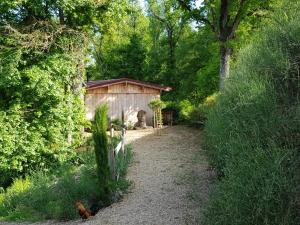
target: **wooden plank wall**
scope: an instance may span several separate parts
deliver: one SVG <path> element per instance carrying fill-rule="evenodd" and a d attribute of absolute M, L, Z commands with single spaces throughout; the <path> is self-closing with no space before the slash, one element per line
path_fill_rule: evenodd
<path fill-rule="evenodd" d="M 88 90 L 85 96 L 86 114 L 87 119 L 91 120 L 94 116 L 95 110 L 99 105 L 107 103 L 109 106 L 108 116 L 113 119 L 117 118 L 121 119 L 122 108 L 125 114 L 125 122 L 135 124 L 137 121 L 137 112 L 140 110 L 144 110 L 147 112 L 146 116 L 148 125 L 152 125 L 152 120 L 153 114 L 152 110 L 148 106 L 149 102 L 153 99 L 160 98 L 160 92 L 159 90 L 143 87 L 137 85 L 125 84 L 120 84 L 116 85 L 112 85 L 108 87 L 99 88 L 91 90 Z"/>

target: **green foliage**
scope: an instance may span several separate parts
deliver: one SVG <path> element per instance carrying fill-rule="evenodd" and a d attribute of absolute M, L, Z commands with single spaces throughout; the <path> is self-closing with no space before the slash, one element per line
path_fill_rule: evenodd
<path fill-rule="evenodd" d="M 114 118 L 111 122 L 112 127 L 116 130 L 120 130 L 118 131 L 122 130 L 122 125 L 123 125 L 121 120 L 117 118 L 115 120 Z"/>
<path fill-rule="evenodd" d="M 25 179 L 18 179 L 7 189 L 5 193 L 0 194 L 0 220 L 23 221 L 34 221 L 51 219 L 66 220 L 74 218 L 78 218 L 78 214 L 74 206 L 74 205 L 77 200 L 81 200 L 87 206 L 101 198 L 98 181 L 95 168 L 95 160 L 93 152 L 84 152 L 82 156 L 82 165 L 76 167 L 70 164 L 66 164 L 58 169 L 55 173 L 49 173 L 37 172 L 32 176 Z"/>
<path fill-rule="evenodd" d="M 183 123 L 189 123 L 192 119 L 191 113 L 192 115 L 195 109 L 196 110 L 195 106 L 188 100 L 183 100 L 179 102 L 175 101 L 170 101 L 166 102 L 166 105 L 165 109 L 173 112 L 173 120 L 174 124 Z"/>
<path fill-rule="evenodd" d="M 0 2 L 0 15 L 1 13 L 0 23 L 8 23 L 26 25 L 34 23 L 37 21 L 53 21 L 57 22 L 58 18 L 60 21 L 58 22 L 66 24 L 68 27 L 77 28 L 75 29 L 81 28 L 82 29 L 91 28 L 95 22 L 97 15 L 98 17 L 105 8 L 107 1 L 105 0 L 75 0 L 71 1 L 65 0 L 54 0 L 50 1 L 44 0 L 13 0 L 15 1 L 8 0 L 4 0 Z"/>
<path fill-rule="evenodd" d="M 97 168 L 94 151 L 85 151 L 79 154 L 81 165 L 64 164 L 54 172 L 48 173 L 38 172 L 24 179 L 16 179 L 12 185 L 4 192 L 0 194 L 0 220 L 11 221 L 36 221 L 52 219 L 59 220 L 67 220 L 80 218 L 74 203 L 80 199 L 87 208 L 95 204 L 100 208 L 106 206 L 114 200 L 112 195 L 107 196 L 103 196 L 96 169 Z M 119 172 L 120 176 L 118 181 L 112 182 L 109 185 L 112 192 L 125 191 L 131 183 L 125 178 L 128 166 L 131 161 L 133 155 L 131 146 L 125 146 L 125 156 L 117 156 L 116 167 Z M 104 202 L 109 198 L 109 202 Z"/>
<path fill-rule="evenodd" d="M 67 160 L 72 160 L 73 153 L 70 149 L 71 145 L 67 140 L 67 136 L 70 135 L 74 138 L 72 144 L 75 146 L 81 143 L 81 128 L 85 122 L 83 104 L 80 92 L 72 93 L 70 85 L 75 85 L 72 81 L 76 75 L 78 63 L 74 52 L 59 52 L 64 49 L 57 49 L 51 45 L 47 46 L 49 52 L 45 52 L 41 48 L 36 46 L 43 42 L 45 31 L 52 32 L 54 28 L 62 29 L 53 25 L 44 25 L 38 29 L 39 24 L 36 24 L 36 29 L 33 33 L 29 33 L 25 30 L 21 29 L 11 34 L 4 31 L 5 35 L 1 40 L 1 45 L 8 45 L 0 54 L 0 125 L 1 129 L 0 136 L 1 141 L 0 157 L 1 161 L 0 170 L 1 177 L 0 186 L 6 187 L 11 183 L 12 179 L 21 175 L 28 174 L 37 169 L 43 169 L 48 170 Z M 66 45 L 71 44 L 65 41 L 66 30 L 61 30 L 60 35 L 53 33 L 53 37 L 58 44 L 64 41 Z M 40 31 L 40 37 L 33 39 L 31 37 Z M 20 41 L 19 36 L 23 36 Z M 70 40 L 71 43 L 76 40 Z M 31 42 L 27 42 L 30 38 Z"/>
<path fill-rule="evenodd" d="M 110 3 L 106 12 L 101 17 L 100 28 L 101 35 L 95 37 L 95 50 L 93 54 L 96 61 L 95 65 L 91 64 L 88 69 L 89 77 L 96 79 L 107 79 L 125 77 L 136 79 L 141 79 L 144 75 L 143 73 L 146 54 L 145 34 L 148 21 L 144 15 L 140 6 L 131 1 L 117 0 Z"/>
<path fill-rule="evenodd" d="M 218 91 L 219 79 L 219 62 L 218 55 L 216 55 L 211 57 L 211 58 L 204 67 L 197 72 L 197 79 L 196 84 L 197 82 L 197 88 L 194 93 L 194 97 L 198 103 L 200 103 L 208 96 L 209 96 L 215 92 Z"/>
<path fill-rule="evenodd" d="M 176 52 L 179 39 L 182 34 L 182 30 L 186 27 L 188 19 L 183 10 L 181 9 L 178 1 L 168 0 L 161 1 L 155 0 L 147 0 L 149 10 L 149 14 L 156 20 L 159 22 L 162 29 L 157 31 L 161 32 L 165 32 L 164 43 L 166 46 L 166 59 L 165 63 L 166 67 L 165 75 L 169 76 L 167 80 L 165 76 L 164 82 L 169 85 L 174 85 L 176 80 L 176 72 L 177 74 L 176 67 Z M 172 74 L 172 76 L 169 75 Z"/>
<path fill-rule="evenodd" d="M 210 162 L 220 176 L 220 180 L 212 194 L 207 215 L 207 224 L 238 225 L 260 224 L 265 225 L 295 225 L 299 223 L 297 212 L 299 205 L 297 198 L 299 191 L 300 158 L 299 154 L 300 142 L 299 136 L 300 130 L 299 109 L 300 105 L 299 98 L 300 82 L 298 74 L 299 68 L 300 36 L 299 16 L 296 12 L 295 8 L 299 9 L 299 3 L 290 13 L 277 13 L 271 26 L 248 47 L 241 52 L 236 67 L 231 73 L 230 77 L 227 81 L 225 90 L 218 98 L 215 106 L 209 114 L 205 130 L 205 138 L 209 153 Z"/>
<path fill-rule="evenodd" d="M 7 187 L 15 177 L 28 175 L 37 170 L 49 171 L 67 161 L 71 161 L 76 154 L 70 149 L 82 144 L 81 131 L 85 121 L 82 86 L 84 75 L 84 61 L 87 36 L 82 30 L 90 33 L 95 24 L 95 16 L 102 12 L 105 1 L 82 0 L 68 1 L 23 0 L 9 1 L 5 0 L 0 2 L 0 99 L 0 161 L 0 186 Z"/>
<path fill-rule="evenodd" d="M 101 57 L 101 64 L 105 69 L 102 74 L 97 75 L 97 71 L 95 71 L 97 77 L 101 75 L 102 77 L 115 78 L 123 77 L 135 79 L 140 79 L 143 75 L 143 66 L 145 59 L 146 50 L 142 42 L 142 38 L 137 35 L 138 34 L 134 34 L 130 38 L 129 43 L 120 47 L 113 49 L 109 54 L 104 57 Z"/>
<path fill-rule="evenodd" d="M 92 129 L 93 133 L 94 146 L 96 159 L 97 169 L 97 174 L 102 191 L 104 196 L 109 194 L 109 189 L 110 171 L 108 159 L 108 152 L 109 150 L 107 132 L 106 134 L 107 128 L 107 114 L 108 106 L 106 105 L 102 105 L 97 108 L 95 114 L 93 125 Z"/>
<path fill-rule="evenodd" d="M 142 38 L 135 34 L 130 38 L 130 42 L 128 46 L 126 46 L 124 58 L 124 62 L 120 65 L 127 69 L 125 70 L 127 71 L 122 72 L 122 76 L 128 77 L 129 78 L 138 79 L 143 76 L 143 64 L 145 60 L 146 51 L 144 46 L 143 45 Z"/>
<path fill-rule="evenodd" d="M 152 110 L 161 109 L 165 108 L 166 106 L 165 102 L 161 101 L 163 100 L 158 99 L 154 99 L 150 101 L 148 105 Z"/>
<path fill-rule="evenodd" d="M 179 102 L 167 102 L 167 104 L 166 109 L 174 111 L 173 112 L 173 118 L 176 124 L 177 123 L 186 123 L 191 125 L 202 126 L 206 120 L 207 116 L 211 109 L 214 105 L 216 101 L 218 94 L 214 94 L 207 97 L 203 100 L 203 103 L 196 105 L 197 104 L 193 104 L 188 100 L 183 100 Z"/>
<path fill-rule="evenodd" d="M 218 46 L 212 33 L 208 28 L 203 27 L 195 31 L 191 30 L 185 29 L 181 39 L 179 41 L 177 49 L 177 84 L 170 94 L 174 94 L 173 99 L 178 99 L 182 100 L 187 99 L 197 105 L 201 103 L 205 97 L 215 92 L 218 88 L 219 60 L 219 51 Z"/>
<path fill-rule="evenodd" d="M 179 110 L 180 108 L 179 114 L 179 118 L 184 121 L 186 121 L 190 119 L 190 115 L 194 108 L 194 107 L 190 101 L 186 100 L 183 100 L 179 102 Z"/>
<path fill-rule="evenodd" d="M 127 170 L 129 165 L 132 161 L 133 155 L 132 146 L 130 145 L 126 145 L 125 148 L 125 154 L 118 154 L 116 157 L 116 173 L 119 174 L 119 178 L 117 182 L 115 184 L 115 188 L 113 189 L 117 189 L 126 190 L 131 184 L 131 182 L 126 179 Z"/>
<path fill-rule="evenodd" d="M 209 113 L 215 105 L 218 94 L 216 93 L 214 94 L 209 96 L 204 99 L 203 103 L 199 104 L 199 105 L 194 107 L 192 111 L 188 114 L 190 124 L 198 127 L 202 127 L 204 126 L 207 119 L 207 117 Z"/>

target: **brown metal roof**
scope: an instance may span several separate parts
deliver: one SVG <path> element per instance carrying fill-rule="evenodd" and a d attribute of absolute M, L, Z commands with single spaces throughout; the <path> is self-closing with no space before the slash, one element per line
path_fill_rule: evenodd
<path fill-rule="evenodd" d="M 122 78 L 118 79 L 102 80 L 98 80 L 88 81 L 87 84 L 87 89 L 91 90 L 92 89 L 96 89 L 96 88 L 109 86 L 111 85 L 124 83 L 133 84 L 150 88 L 166 91 L 171 91 L 172 89 L 171 87 L 167 86 L 163 86 L 146 82 L 135 80 L 127 78 Z"/>

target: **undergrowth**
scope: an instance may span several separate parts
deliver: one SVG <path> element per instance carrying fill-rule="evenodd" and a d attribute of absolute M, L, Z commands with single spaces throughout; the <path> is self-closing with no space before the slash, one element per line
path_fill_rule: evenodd
<path fill-rule="evenodd" d="M 75 202 L 78 200 L 82 201 L 85 206 L 88 207 L 96 203 L 101 207 L 107 206 L 102 199 L 108 196 L 101 196 L 99 181 L 96 172 L 95 153 L 92 151 L 80 152 L 80 160 L 82 164 L 78 166 L 67 164 L 58 169 L 55 173 L 48 173 L 38 172 L 31 176 L 23 179 L 16 179 L 10 187 L 4 192 L 0 193 L 0 221 L 36 221 L 52 219 L 57 220 L 68 220 L 80 218 L 75 207 Z M 132 157 L 132 150 L 131 146 L 125 146 L 126 151 L 125 157 L 117 160 L 116 166 L 120 171 L 120 176 L 119 180 L 109 184 L 112 195 L 110 197 L 111 202 L 118 200 L 113 196 L 120 191 L 125 191 L 129 187 L 130 183 L 125 177 L 128 165 Z"/>

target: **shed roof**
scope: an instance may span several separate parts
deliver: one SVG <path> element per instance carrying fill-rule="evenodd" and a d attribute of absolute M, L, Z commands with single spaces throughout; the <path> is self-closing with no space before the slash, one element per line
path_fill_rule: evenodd
<path fill-rule="evenodd" d="M 92 90 L 90 89 L 95 89 L 101 87 L 106 87 L 112 85 L 125 83 L 132 84 L 140 86 L 142 86 L 159 90 L 167 91 L 171 91 L 172 89 L 171 87 L 167 86 L 163 86 L 142 81 L 130 79 L 128 78 L 122 78 L 118 79 L 102 80 L 96 80 L 88 81 L 87 84 L 87 89 Z"/>

